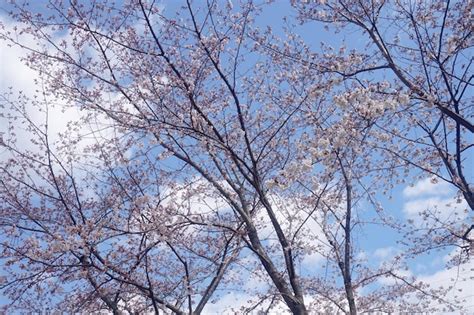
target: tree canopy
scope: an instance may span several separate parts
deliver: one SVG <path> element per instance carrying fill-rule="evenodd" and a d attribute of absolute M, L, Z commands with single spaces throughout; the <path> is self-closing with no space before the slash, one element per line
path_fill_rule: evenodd
<path fill-rule="evenodd" d="M 237 291 L 240 300 L 234 312 L 311 314 L 467 311 L 466 294 L 452 294 L 458 281 L 472 281 L 474 187 L 473 182 L 473 72 L 472 1 L 357 1 L 335 0 L 277 2 L 239 1 L 70 1 L 50 0 L 40 4 L 16 1 L 3 5 L 0 39 L 6 48 L 24 52 L 23 62 L 32 70 L 34 85 L 0 90 L 1 121 L 0 158 L 0 291 L 7 299 L 5 311 L 50 312 L 196 314 L 228 311 L 222 301 Z M 430 284 L 414 268 L 437 256 L 445 256 L 446 268 L 459 276 L 448 287 Z M 432 199 L 389 202 L 390 197 L 414 197 L 427 192 Z M 389 247 L 373 249 L 382 242 Z"/>

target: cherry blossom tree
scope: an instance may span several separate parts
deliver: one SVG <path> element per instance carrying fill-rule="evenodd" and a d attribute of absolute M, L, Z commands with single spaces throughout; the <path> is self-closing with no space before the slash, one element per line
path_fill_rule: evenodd
<path fill-rule="evenodd" d="M 382 149 L 404 164 L 418 168 L 427 176 L 450 183 L 459 191 L 460 201 L 465 199 L 470 209 L 474 211 L 472 175 L 469 171 L 472 151 L 472 136 L 474 132 L 472 105 L 472 1 L 417 1 L 413 2 L 393 1 L 374 1 L 362 2 L 340 1 L 316 1 L 304 3 L 295 2 L 301 22 L 315 21 L 324 23 L 337 32 L 356 31 L 367 40 L 367 44 L 334 54 L 330 60 L 317 66 L 320 70 L 336 73 L 356 86 L 363 86 L 380 78 L 387 81 L 393 93 L 398 94 L 405 106 L 394 113 L 393 118 L 376 124 L 392 145 L 385 143 Z M 440 222 L 445 226 L 432 237 L 433 245 L 457 243 L 468 251 L 472 245 L 472 226 L 468 221 L 461 224 L 447 224 Z M 344 96 L 336 99 L 339 103 L 350 104 L 354 101 Z"/>
<path fill-rule="evenodd" d="M 15 140 L 15 128 L 11 128 L 11 137 L 3 139 L 3 147 L 7 150 L 9 158 L 2 162 L 1 192 L 2 196 L 2 228 L 5 233 L 2 243 L 2 257 L 6 258 L 3 268 L 9 275 L 3 275 L 2 287 L 18 308 L 31 312 L 56 308 L 73 312 L 86 309 L 92 311 L 108 310 L 117 314 L 121 311 L 136 312 L 168 310 L 174 313 L 200 312 L 212 295 L 226 270 L 239 253 L 241 245 L 237 237 L 240 226 L 225 214 L 218 213 L 219 205 L 205 204 L 205 211 L 197 213 L 194 193 L 201 199 L 212 193 L 205 184 L 196 181 L 184 182 L 180 185 L 168 182 L 166 177 L 174 171 L 161 169 L 148 153 L 135 148 L 133 153 L 127 155 L 132 139 L 124 135 L 102 139 L 99 133 L 94 133 L 95 142 L 84 147 L 80 156 L 72 148 L 82 140 L 65 136 L 61 141 L 53 142 L 48 137 L 48 112 L 51 105 L 27 99 L 11 101 L 5 98 L 3 103 L 11 105 L 7 120 L 23 125 L 32 137 L 32 146 L 27 149 Z M 39 107 L 44 115 L 44 123 L 36 124 L 24 108 Z M 198 223 L 203 216 L 216 221 L 216 227 L 203 229 L 192 224 L 194 214 Z M 224 220 L 231 232 L 217 226 Z"/>
<path fill-rule="evenodd" d="M 235 4 L 216 1 L 180 3 L 173 14 L 153 1 L 134 0 L 114 5 L 108 1 L 49 1 L 47 8 L 37 11 L 22 2 L 12 4 L 10 16 L 20 27 L 2 30 L 2 38 L 30 52 L 25 62 L 39 73 L 41 89 L 31 97 L 8 92 L 1 98 L 9 128 L 0 142 L 8 157 L 1 161 L 0 194 L 1 198 L 2 260 L 8 273 L 2 279 L 0 288 L 12 299 L 11 309 L 30 311 L 56 310 L 125 313 L 154 312 L 200 314 L 213 299 L 220 299 L 218 289 L 243 289 L 243 275 L 258 276 L 266 285 L 259 289 L 246 288 L 255 295 L 246 310 L 273 310 L 282 305 L 293 314 L 385 311 L 396 309 L 409 312 L 430 310 L 434 299 L 454 309 L 457 305 L 442 298 L 445 291 L 433 289 L 400 271 L 406 267 L 406 253 L 374 269 L 357 252 L 356 234 L 369 224 L 379 224 L 395 230 L 403 229 L 380 205 L 374 192 L 391 189 L 390 180 L 400 180 L 399 171 L 418 167 L 452 183 L 460 190 L 460 198 L 468 199 L 473 190 L 465 176 L 464 151 L 470 150 L 464 138 L 471 131 L 469 105 L 458 96 L 469 95 L 469 66 L 451 65 L 447 80 L 442 78 L 443 71 L 422 80 L 397 63 L 374 28 L 366 28 L 377 48 L 373 54 L 336 52 L 326 45 L 319 56 L 304 39 L 293 34 L 282 40 L 269 28 L 258 28 L 258 19 L 265 6 L 251 1 Z M 51 140 L 49 113 L 54 106 L 79 108 L 84 116 L 65 130 L 57 140 Z M 313 11 L 313 5 L 298 7 L 302 20 L 315 19 L 343 26 L 358 21 L 355 14 L 345 21 L 336 5 L 322 3 L 323 11 Z M 437 58 L 462 59 L 469 37 L 463 34 L 449 53 L 442 49 Z M 384 81 L 369 77 L 376 69 L 394 72 Z M 449 27 L 461 30 L 464 20 L 455 12 Z M 17 138 L 22 128 L 30 135 L 31 143 L 27 148 Z M 320 257 L 307 273 L 301 271 L 307 257 Z M 430 31 L 438 26 L 427 25 L 430 19 L 413 18 Z M 41 119 L 32 118 L 28 108 L 36 108 Z M 32 36 L 35 45 L 27 45 L 21 37 Z M 456 91 L 453 98 L 444 98 L 447 88 Z M 380 287 L 377 279 L 396 279 Z M 419 56 L 415 55 L 409 62 L 420 66 Z M 364 219 L 362 210 L 372 213 L 370 220 Z M 426 132 L 418 139 L 414 127 Z M 330 273 L 322 274 L 315 271 L 322 266 Z M 357 4 L 347 8 L 360 14 Z M 457 13 L 467 9 L 459 3 Z M 372 63 L 384 59 L 388 65 Z M 416 145 L 421 153 L 409 151 Z M 453 148 L 458 154 L 447 156 Z"/>

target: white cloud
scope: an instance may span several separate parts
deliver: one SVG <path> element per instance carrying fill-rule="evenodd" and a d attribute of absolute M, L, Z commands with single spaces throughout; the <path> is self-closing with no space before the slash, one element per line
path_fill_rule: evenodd
<path fill-rule="evenodd" d="M 447 310 L 449 305 L 458 308 L 464 308 L 470 314 L 474 306 L 474 295 L 472 289 L 474 286 L 474 260 L 471 260 L 456 267 L 439 270 L 430 274 L 416 274 L 411 270 L 400 269 L 393 272 L 398 276 L 407 279 L 415 279 L 414 283 L 423 283 L 425 286 L 422 292 L 429 292 L 433 295 L 430 301 L 430 307 L 437 308 L 439 311 L 433 314 L 459 314 L 459 309 L 455 312 Z M 380 277 L 377 281 L 380 285 L 387 286 L 403 282 L 392 276 Z M 414 295 L 409 297 L 409 301 L 418 301 L 419 298 Z M 443 259 L 446 260 L 454 255 L 453 253 Z"/>
<path fill-rule="evenodd" d="M 226 200 L 218 195 L 214 187 L 202 178 L 196 177 L 191 180 L 190 183 L 174 185 L 173 187 L 165 187 L 163 190 L 163 196 L 167 196 L 162 201 L 163 206 L 167 207 L 172 206 L 183 210 L 188 215 L 195 215 L 195 216 L 211 214 L 227 214 L 232 213 L 232 211 Z M 226 181 L 220 181 L 219 184 L 225 188 L 228 188 Z"/>
<path fill-rule="evenodd" d="M 455 190 L 449 183 L 442 181 L 436 182 L 429 178 L 417 181 L 413 186 L 407 187 L 403 190 L 403 194 L 406 199 L 403 206 L 403 212 L 406 218 L 412 221 L 418 226 L 425 225 L 447 225 L 460 224 L 468 216 L 467 208 L 467 204 L 465 200 L 455 195 Z"/>
<path fill-rule="evenodd" d="M 443 295 L 443 299 L 459 306 L 465 307 L 469 314 L 474 308 L 474 295 L 473 291 L 474 285 L 474 260 L 470 258 L 470 261 L 457 267 L 441 270 L 432 274 L 419 276 L 417 279 L 423 282 L 429 284 L 432 289 L 438 289 L 443 288 L 449 290 Z M 434 305 L 438 305 L 437 302 L 433 301 Z M 443 314 L 448 314 L 448 312 L 443 312 Z"/>
<path fill-rule="evenodd" d="M 373 254 L 374 257 L 381 260 L 385 260 L 393 258 L 398 252 L 399 254 L 399 250 L 394 247 L 390 246 L 389 247 L 385 247 L 376 249 Z"/>
<path fill-rule="evenodd" d="M 20 59 L 20 58 L 25 56 L 25 51 L 21 48 L 17 46 L 9 47 L 6 41 L 0 40 L 0 60 L 2 60 L 2 65 L 0 68 L 0 91 L 7 91 L 11 87 L 18 91 L 20 90 L 25 91 L 32 91 L 36 88 L 34 80 L 37 76 L 36 72 L 25 65 Z"/>
<path fill-rule="evenodd" d="M 421 180 L 416 183 L 412 186 L 406 187 L 403 191 L 403 195 L 409 198 L 425 196 L 430 196 L 434 195 L 441 196 L 452 195 L 453 191 L 449 183 L 442 181 L 434 182 L 429 177 L 425 179 Z"/>
<path fill-rule="evenodd" d="M 208 303 L 205 307 L 202 313 L 204 315 L 217 315 L 215 314 L 230 315 L 239 314 L 243 313 L 242 310 L 256 305 L 259 301 L 258 297 L 254 295 L 248 293 L 240 292 L 231 292 L 220 297 L 213 303 Z M 290 312 L 284 303 L 280 301 L 275 304 L 271 309 L 270 314 L 291 314 Z M 257 306 L 250 314 L 256 314 L 260 311 L 263 311 L 267 309 L 269 305 L 269 299 L 268 299 Z"/>
<path fill-rule="evenodd" d="M 27 50 L 6 40 L 0 40 L 0 59 L 2 63 L 0 70 L 0 103 L 5 108 L 0 108 L 4 117 L 0 117 L 0 133 L 6 143 L 11 136 L 8 123 L 13 123 L 14 132 L 18 147 L 23 151 L 39 152 L 39 148 L 30 141 L 35 138 L 29 130 L 21 123 L 26 120 L 25 114 L 30 121 L 38 126 L 48 122 L 48 140 L 53 148 L 67 137 L 74 139 L 81 139 L 73 148 L 75 152 L 79 153 L 88 145 L 95 143 L 98 139 L 90 135 L 93 133 L 99 139 L 107 139 L 112 137 L 113 132 L 104 126 L 108 125 L 108 120 L 104 115 L 96 114 L 85 125 L 82 121 L 87 113 L 82 111 L 77 106 L 68 103 L 51 95 L 42 96 L 41 77 L 38 72 L 28 67 L 22 59 L 27 56 Z M 16 35 L 18 41 L 28 47 L 37 47 L 36 41 L 29 35 Z M 3 22 L 4 30 L 14 33 L 15 28 L 21 29 L 21 25 L 6 18 Z M 0 150 L 0 162 L 6 160 L 9 156 L 6 150 Z M 81 125 L 75 131 L 69 130 L 68 125 L 75 123 Z M 71 42 L 68 34 L 58 38 Z M 8 115 L 18 117 L 18 120 L 8 119 Z M 20 93 L 24 96 L 23 101 L 19 97 Z M 46 117 L 46 107 L 48 112 Z"/>
<path fill-rule="evenodd" d="M 214 303 L 208 303 L 203 311 L 203 315 L 220 314 L 236 314 L 240 307 L 244 306 L 250 298 L 248 294 L 231 292 L 221 297 Z"/>
<path fill-rule="evenodd" d="M 303 268 L 304 267 L 310 269 L 310 270 L 315 268 L 315 266 L 319 266 L 320 264 L 325 258 L 323 255 L 317 252 L 312 252 L 312 253 L 305 255 L 302 261 Z"/>
<path fill-rule="evenodd" d="M 217 315 L 215 314 L 232 315 L 243 313 L 241 308 L 247 308 L 254 305 L 259 299 L 254 295 L 242 292 L 231 292 L 219 298 L 215 303 L 208 303 L 204 309 L 202 314 L 207 315 Z M 267 314 L 276 314 L 281 315 L 292 314 L 284 302 L 280 300 L 273 303 L 272 307 L 268 310 L 270 299 L 268 299 L 253 309 L 249 314 L 260 314 L 260 312 Z M 305 294 L 304 298 L 309 314 L 319 314 L 324 313 L 319 302 L 313 297 Z"/>
<path fill-rule="evenodd" d="M 424 217 L 424 213 L 429 214 L 428 222 L 432 220 L 435 216 L 439 221 L 446 222 L 444 221 L 459 222 L 466 218 L 467 214 L 466 210 L 467 208 L 467 204 L 465 200 L 458 202 L 457 198 L 448 198 L 432 197 L 430 198 L 413 200 L 405 203 L 403 209 L 406 216 L 417 223 L 421 223 Z"/>

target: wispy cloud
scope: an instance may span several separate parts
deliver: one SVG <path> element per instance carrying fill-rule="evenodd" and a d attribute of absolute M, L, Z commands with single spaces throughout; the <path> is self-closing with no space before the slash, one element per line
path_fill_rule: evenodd
<path fill-rule="evenodd" d="M 449 219 L 456 220 L 464 219 L 467 215 L 466 211 L 463 211 L 467 208 L 467 204 L 464 199 L 458 202 L 457 198 L 448 198 L 433 197 L 429 198 L 423 199 L 418 199 L 409 201 L 404 204 L 403 210 L 407 217 L 411 219 L 417 219 L 421 217 L 423 213 L 429 212 L 432 216 L 436 216 L 440 221 L 444 221 Z"/>
<path fill-rule="evenodd" d="M 449 183 L 443 181 L 435 182 L 429 178 L 421 180 L 416 183 L 412 186 L 406 187 L 403 191 L 403 195 L 408 198 L 424 197 L 429 196 L 441 196 L 452 195 L 453 191 Z"/>

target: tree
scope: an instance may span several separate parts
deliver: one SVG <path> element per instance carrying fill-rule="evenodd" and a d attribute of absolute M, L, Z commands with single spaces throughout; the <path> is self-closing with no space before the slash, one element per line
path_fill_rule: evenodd
<path fill-rule="evenodd" d="M 51 1 L 41 14 L 26 5 L 13 4 L 12 17 L 26 26 L 19 31 L 4 30 L 2 37 L 30 51 L 27 63 L 41 74 L 43 89 L 36 100 L 7 93 L 1 102 L 9 107 L 6 117 L 12 127 L 1 143 L 11 157 L 1 164 L 2 227 L 7 237 L 1 242 L 3 259 L 10 272 L 1 286 L 14 301 L 12 307 L 32 311 L 45 309 L 127 312 L 165 312 L 199 314 L 216 293 L 216 289 L 241 287 L 239 273 L 259 275 L 267 285 L 256 291 L 251 310 L 263 307 L 269 311 L 283 303 L 293 314 L 305 314 L 313 310 L 328 312 L 387 311 L 396 307 L 408 311 L 428 310 L 430 300 L 440 300 L 444 291 L 434 290 L 397 271 L 406 266 L 405 255 L 374 270 L 356 255 L 355 232 L 367 224 L 359 212 L 362 207 L 373 213 L 370 222 L 400 228 L 378 203 L 374 191 L 386 185 L 380 178 L 396 179 L 400 159 L 418 167 L 420 161 L 393 147 L 403 135 L 380 126 L 412 111 L 408 95 L 419 92 L 356 80 L 346 92 L 340 89 L 346 78 L 375 69 L 358 69 L 354 75 L 317 64 L 302 57 L 311 48 L 302 41 L 280 46 L 268 42 L 275 36 L 271 30 L 260 30 L 255 24 L 262 6 L 246 1 L 233 8 L 231 3 L 210 2 L 200 5 L 186 1 L 173 16 L 152 2 L 139 0 L 117 5 L 102 1 L 90 3 Z M 57 142 L 50 141 L 48 112 L 57 101 L 87 113 L 77 125 L 72 125 Z M 312 270 L 307 275 L 299 269 L 306 256 L 316 254 L 325 258 L 331 279 Z M 461 142 L 461 128 L 470 129 L 465 107 L 452 111 L 439 100 L 435 108 L 455 121 Z M 33 148 L 22 148 L 15 139 L 21 121 L 32 135 Z M 400 280 L 383 288 L 370 286 L 381 276 Z M 28 114 L 28 106 L 36 106 L 43 114 L 45 122 L 38 122 Z M 18 33 L 32 35 L 37 46 L 25 45 Z M 431 118 L 439 112 L 429 108 L 420 114 Z M 91 142 L 79 129 L 91 128 Z M 386 153 L 395 151 L 398 159 L 386 159 Z M 343 58 L 329 54 L 328 64 Z M 354 65 L 342 64 L 344 71 L 350 71 Z M 426 93 L 416 97 L 428 102 Z M 101 116 L 101 123 L 90 123 Z M 371 291 L 362 295 L 363 287 Z"/>
<path fill-rule="evenodd" d="M 75 138 L 54 142 L 49 141 L 47 113 L 51 105 L 24 99 L 45 110 L 45 124 L 35 124 L 17 101 L 11 103 L 13 115 L 6 118 L 25 124 L 33 137 L 33 147 L 25 150 L 12 139 L 7 139 L 4 144 L 11 156 L 2 163 L 2 217 L 1 224 L 6 239 L 2 240 L 2 257 L 6 258 L 5 269 L 16 275 L 2 284 L 11 298 L 22 310 L 33 311 L 55 308 L 73 312 L 83 309 L 98 311 L 105 308 L 115 314 L 125 309 L 130 312 L 169 310 L 175 313 L 183 313 L 185 309 L 199 313 L 213 294 L 225 271 L 239 253 L 241 246 L 237 237 L 240 227 L 227 220 L 228 216 L 218 214 L 213 205 L 208 205 L 205 213 L 195 214 L 196 210 L 188 205 L 196 203 L 194 193 L 203 199 L 208 192 L 206 184 L 193 181 L 176 186 L 168 186 L 166 171 L 161 170 L 145 151 L 135 150 L 131 157 L 125 154 L 132 140 L 123 137 L 100 139 L 96 132 L 96 142 L 86 147 L 80 156 L 71 148 L 79 143 Z M 224 219 L 233 233 L 210 227 L 206 229 L 199 228 L 199 215 L 219 222 Z M 191 300 L 191 292 L 199 292 L 200 300 Z M 190 218 L 198 214 L 196 227 Z M 98 154 L 88 154 L 89 150 L 97 150 Z"/>
<path fill-rule="evenodd" d="M 472 177 L 469 171 L 474 130 L 472 104 L 472 24 L 471 13 L 473 6 L 472 1 L 437 1 L 429 2 L 375 1 L 361 2 L 339 1 L 321 1 L 304 4 L 295 3 L 302 22 L 317 21 L 334 26 L 337 31 L 353 28 L 367 39 L 368 43 L 362 50 L 358 47 L 346 54 L 342 53 L 319 70 L 337 73 L 346 80 L 354 81 L 356 85 L 365 85 L 367 80 L 377 80 L 380 75 L 388 81 L 393 89 L 392 93 L 406 93 L 410 99 L 405 106 L 395 117 L 378 124 L 381 131 L 393 137 L 393 146 L 384 145 L 383 149 L 404 164 L 408 164 L 435 178 L 449 183 L 457 189 L 472 210 L 474 210 Z M 471 234 L 473 226 L 466 222 L 460 226 L 450 226 L 430 239 L 436 244 L 460 243 L 468 252 L 473 242 Z M 402 117 L 402 124 L 396 121 Z"/>

